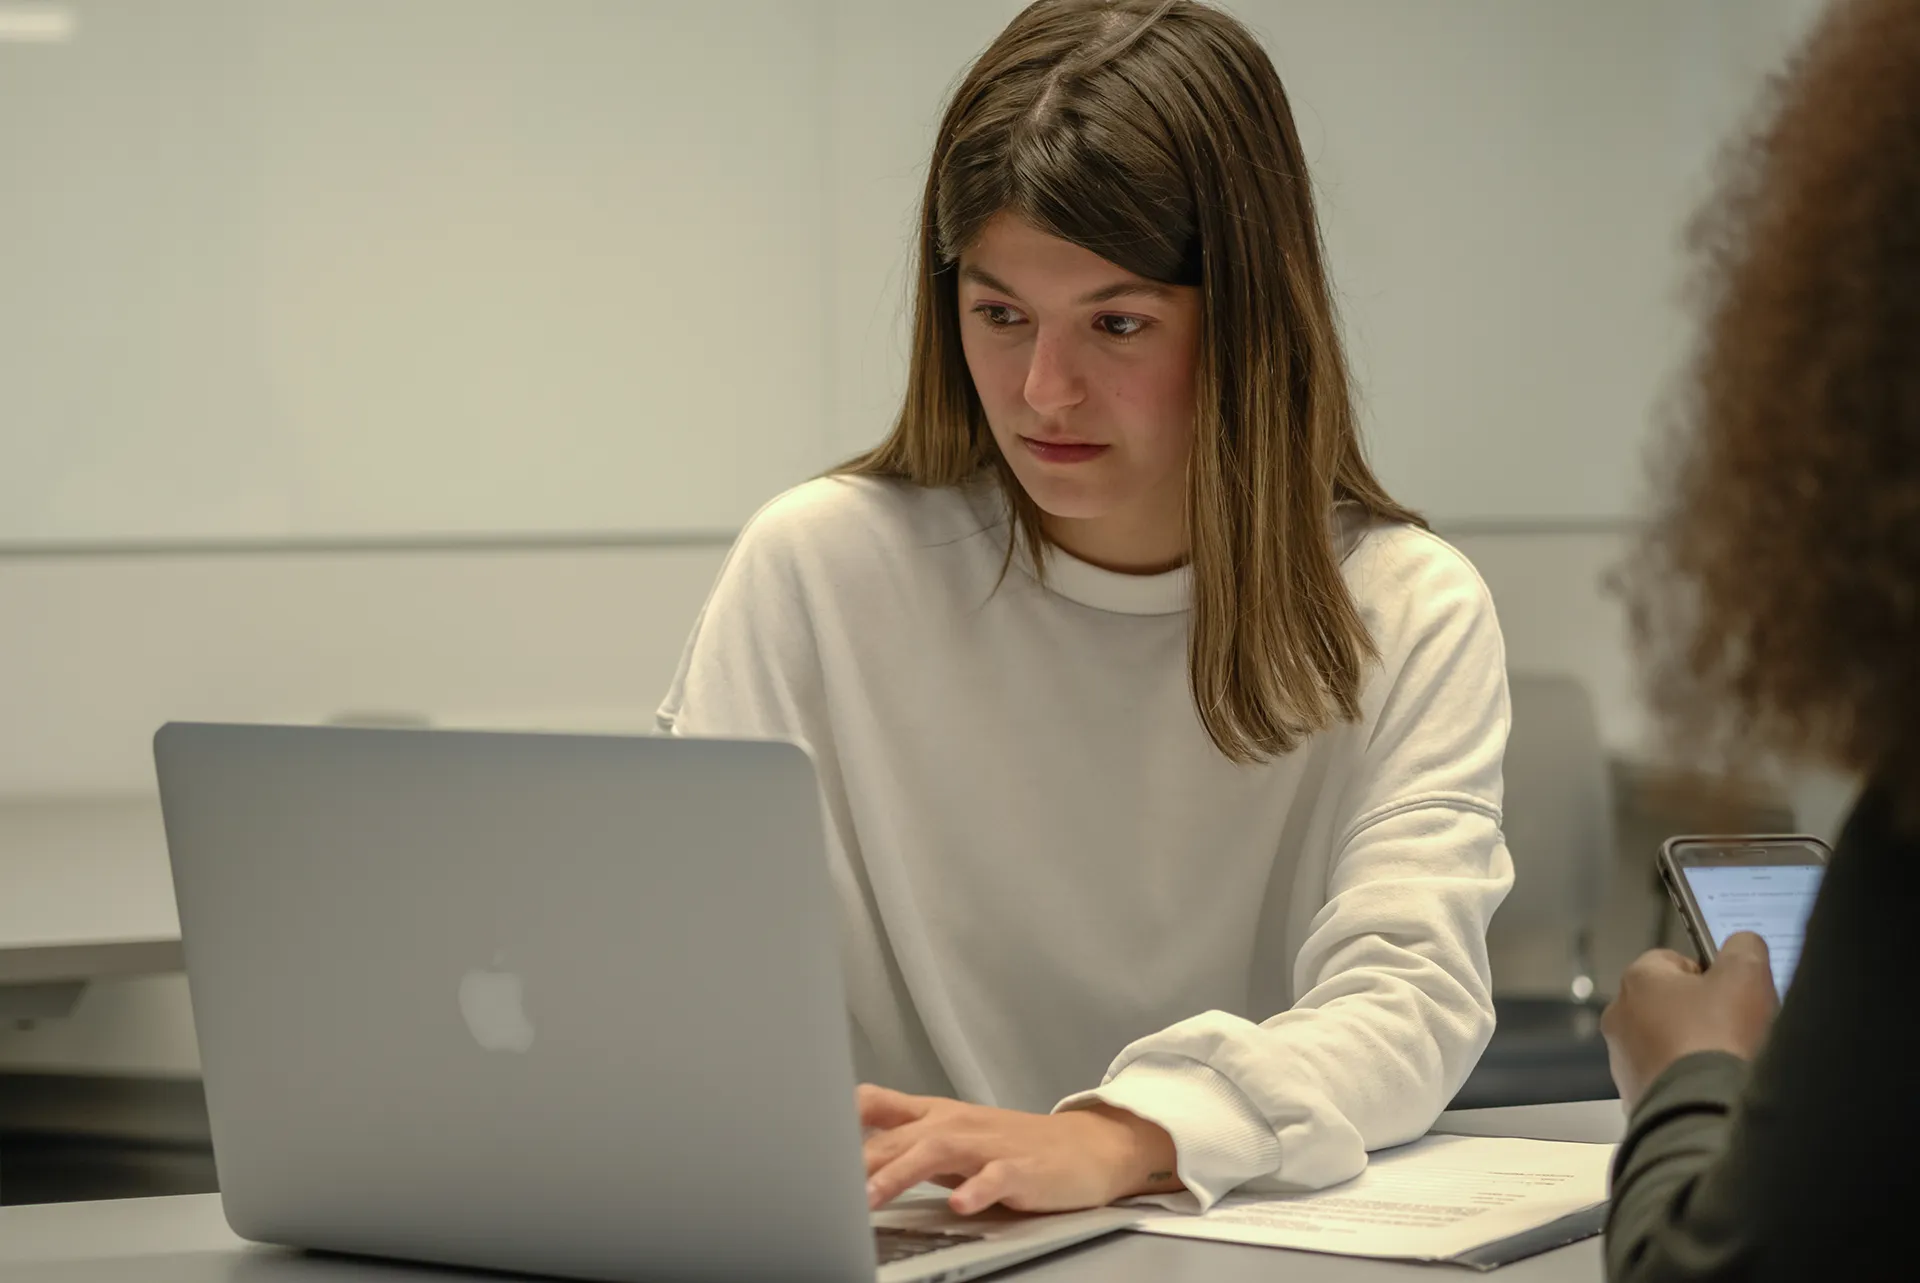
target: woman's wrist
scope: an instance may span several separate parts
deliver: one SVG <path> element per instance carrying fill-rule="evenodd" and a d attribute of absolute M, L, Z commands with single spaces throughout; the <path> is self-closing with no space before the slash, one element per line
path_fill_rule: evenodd
<path fill-rule="evenodd" d="M 1178 1192 L 1184 1188 L 1177 1171 L 1177 1149 L 1171 1136 L 1163 1127 L 1125 1109 L 1101 1103 L 1080 1111 L 1102 1121 L 1115 1139 L 1117 1157 L 1114 1162 L 1115 1200 L 1147 1194 Z"/>

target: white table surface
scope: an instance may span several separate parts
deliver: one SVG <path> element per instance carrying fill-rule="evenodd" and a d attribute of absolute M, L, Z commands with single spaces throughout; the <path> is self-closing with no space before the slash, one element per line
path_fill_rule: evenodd
<path fill-rule="evenodd" d="M 15 801 L 0 805 L 0 981 L 0 986 L 91 980 L 107 977 L 181 970 L 180 932 L 157 797 Z"/>
<path fill-rule="evenodd" d="M 0 1208 L 0 1283 L 428 1283 L 493 1278 L 460 1272 L 322 1258 L 245 1244 L 227 1229 L 216 1194 L 190 1197 Z M 1446 1268 L 1202 1242 L 1125 1233 L 994 1277 L 1033 1283 L 1391 1283 L 1438 1283 L 1477 1276 Z M 1623 1125 L 1618 1101 L 1451 1113 L 1435 1129 L 1460 1134 L 1524 1135 L 1549 1139 L 1618 1140 Z M 1493 1276 L 1501 1283 L 1600 1283 L 1602 1268 L 1599 1239 L 1591 1239 L 1502 1268 Z"/>

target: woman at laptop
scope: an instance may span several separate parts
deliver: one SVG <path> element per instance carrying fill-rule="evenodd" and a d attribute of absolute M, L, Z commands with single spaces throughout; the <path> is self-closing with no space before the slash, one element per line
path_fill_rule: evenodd
<path fill-rule="evenodd" d="M 1662 507 L 1636 560 L 1639 633 L 1654 695 L 1690 760 L 1752 766 L 1757 753 L 1836 766 L 1866 782 L 1825 877 L 1779 1017 L 1765 943 L 1736 935 L 1707 972 L 1677 953 L 1652 953 L 1630 967 L 1604 1023 L 1631 1123 L 1616 1163 L 1606 1260 L 1618 1282 L 1914 1278 L 1912 1222 L 1920 1195 L 1920 1121 L 1910 945 L 1920 919 L 1920 5 L 1911 0 L 1848 0 L 1833 7 L 1731 168 L 1724 194 L 1700 224 L 1706 326 L 1691 373 Z"/>
<path fill-rule="evenodd" d="M 1384 491 L 1363 456 L 1302 146 L 1272 63 L 1245 27 L 1216 9 L 1189 2 L 1042 0 L 1018 16 L 964 77 L 939 126 L 921 211 L 908 388 L 892 434 L 873 452 L 770 503 L 741 535 L 697 624 L 659 721 L 674 734 L 786 736 L 808 744 L 820 768 L 840 918 L 874 1204 L 929 1178 L 953 1187 L 954 1209 L 1064 1210 L 1183 1188 L 1203 1207 L 1243 1184 L 1323 1187 L 1359 1173 L 1369 1150 L 1418 1138 L 1469 1073 L 1493 1027 L 1484 931 L 1513 876 L 1499 827 L 1508 706 L 1501 636 L 1487 592 L 1469 564 Z"/>

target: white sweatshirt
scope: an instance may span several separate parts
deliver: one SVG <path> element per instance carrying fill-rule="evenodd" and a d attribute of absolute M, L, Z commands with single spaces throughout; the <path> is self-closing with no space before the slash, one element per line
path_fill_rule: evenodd
<path fill-rule="evenodd" d="M 1466 559 L 1436 537 L 1412 527 L 1346 522 L 1344 573 L 1382 658 L 1362 687 L 1362 715 L 1261 766 L 1234 765 L 1206 737 L 1186 679 L 1188 572 L 1123 576 L 1050 551 L 1044 588 L 1021 556 L 1001 582 L 1008 532 L 1004 503 L 991 485 L 931 490 L 867 478 L 806 483 L 763 509 L 740 536 L 698 621 L 658 721 L 677 735 L 781 736 L 806 743 L 819 766 L 858 1070 L 864 1081 L 1033 1112 L 1106 1101 L 1164 1126 L 1178 1148 L 1178 1173 L 1203 1209 L 1236 1187 L 1316 1189 L 1357 1175 L 1371 1150 L 1421 1136 L 1478 1060 L 1493 1027 L 1484 929 L 1512 882 L 1499 816 L 1508 712 L 1503 644 L 1489 595 Z"/>

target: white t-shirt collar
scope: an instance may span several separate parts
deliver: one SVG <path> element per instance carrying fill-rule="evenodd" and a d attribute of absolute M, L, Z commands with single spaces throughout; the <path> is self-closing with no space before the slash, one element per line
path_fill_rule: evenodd
<path fill-rule="evenodd" d="M 1128 574 L 1104 569 L 1080 559 L 1051 544 L 1046 547 L 1044 586 L 1051 592 L 1084 606 L 1113 613 L 1149 616 L 1179 614 L 1191 608 L 1192 576 L 1190 565 L 1155 574 Z M 1013 531 L 1013 522 L 997 479 L 989 475 L 970 486 L 968 497 L 1003 550 Z M 1040 581 L 1024 541 L 1020 541 L 1012 561 L 1021 573 Z"/>

